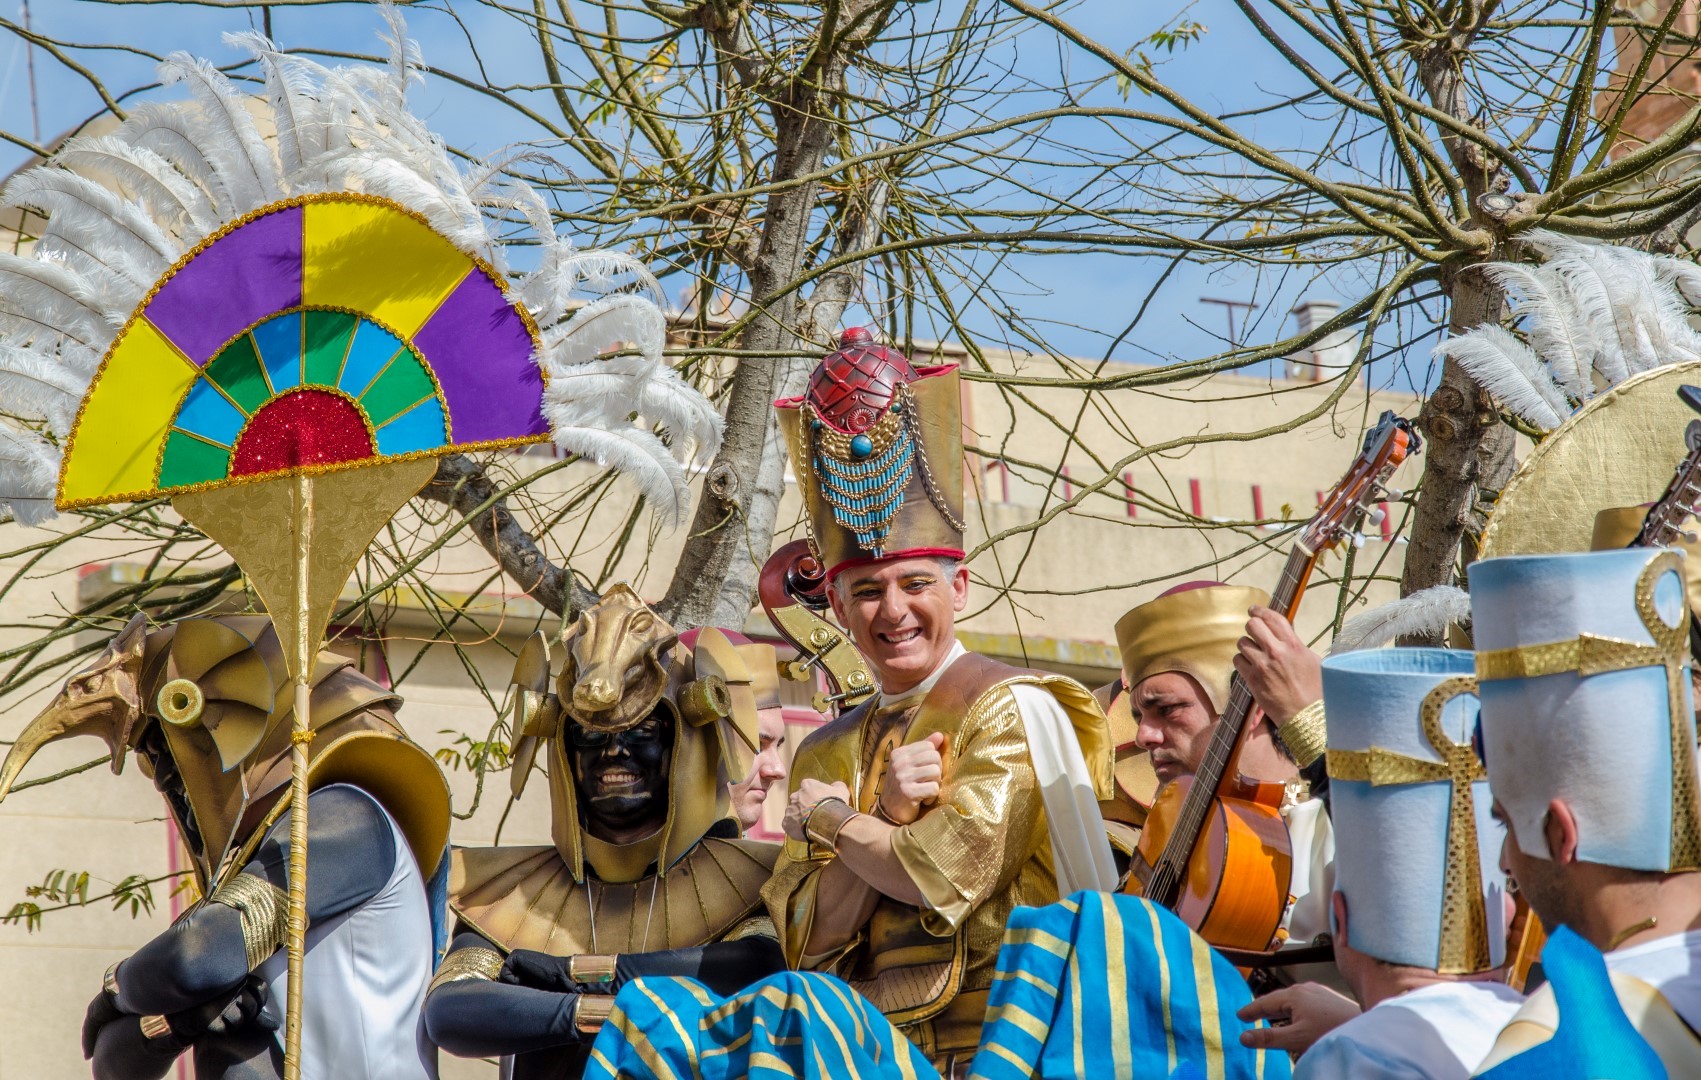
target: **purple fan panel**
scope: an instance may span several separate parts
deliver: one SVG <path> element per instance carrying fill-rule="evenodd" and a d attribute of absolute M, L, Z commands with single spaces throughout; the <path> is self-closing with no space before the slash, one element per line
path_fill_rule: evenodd
<path fill-rule="evenodd" d="M 449 409 L 451 441 L 460 444 L 543 435 L 550 429 L 541 413 L 543 379 L 533 356 L 533 343 L 518 314 L 487 275 L 474 268 L 414 336 L 413 343 L 426 360 L 442 388 Z"/>
<path fill-rule="evenodd" d="M 148 319 L 198 366 L 204 366 L 222 345 L 264 317 L 302 303 L 302 208 L 292 207 L 259 217 L 218 239 L 163 285 L 145 311 Z"/>

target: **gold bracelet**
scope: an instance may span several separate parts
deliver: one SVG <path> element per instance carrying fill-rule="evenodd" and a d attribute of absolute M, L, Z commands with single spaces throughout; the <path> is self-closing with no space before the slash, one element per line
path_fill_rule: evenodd
<path fill-rule="evenodd" d="M 568 960 L 568 976 L 576 982 L 588 984 L 606 983 L 614 980 L 616 974 L 617 956 L 613 954 L 577 954 Z"/>
<path fill-rule="evenodd" d="M 860 814 L 843 799 L 833 796 L 821 800 L 812 807 L 805 820 L 804 831 L 809 840 L 836 853 L 839 834 L 846 823 Z"/>
<path fill-rule="evenodd" d="M 500 974 L 504 962 L 501 954 L 492 949 L 480 947 L 467 947 L 450 952 L 438 969 L 428 987 L 428 994 L 443 985 L 469 979 L 496 980 Z"/>
<path fill-rule="evenodd" d="M 145 1038 L 152 1040 L 171 1034 L 171 1030 L 168 1019 L 162 1015 L 148 1015 L 139 1017 L 141 1031 Z"/>
<path fill-rule="evenodd" d="M 1295 762 L 1302 768 L 1307 767 L 1324 754 L 1327 746 L 1327 735 L 1324 702 L 1319 700 L 1305 707 L 1278 728 L 1278 735 Z"/>
<path fill-rule="evenodd" d="M 106 970 L 103 976 L 102 986 L 104 991 L 115 1003 L 120 991 L 117 976 L 117 970 L 122 961 L 117 961 L 110 965 Z"/>
<path fill-rule="evenodd" d="M 285 943 L 287 927 L 288 895 L 266 879 L 247 873 L 239 873 L 213 892 L 208 901 L 231 907 L 238 911 L 249 971 L 255 970 Z"/>
<path fill-rule="evenodd" d="M 574 1013 L 574 1026 L 579 1033 L 586 1036 L 595 1036 L 614 1011 L 616 998 L 604 995 L 580 995 L 577 1000 Z"/>

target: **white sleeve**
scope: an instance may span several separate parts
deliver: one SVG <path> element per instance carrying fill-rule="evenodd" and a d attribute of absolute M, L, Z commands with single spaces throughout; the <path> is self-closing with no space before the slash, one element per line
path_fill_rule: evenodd
<path fill-rule="evenodd" d="M 1023 721 L 1029 752 L 1044 802 L 1055 872 L 1061 897 L 1082 890 L 1108 892 L 1116 889 L 1117 875 L 1104 823 L 1086 764 L 1068 715 L 1054 697 L 1040 686 L 1018 682 L 1010 687 Z"/>

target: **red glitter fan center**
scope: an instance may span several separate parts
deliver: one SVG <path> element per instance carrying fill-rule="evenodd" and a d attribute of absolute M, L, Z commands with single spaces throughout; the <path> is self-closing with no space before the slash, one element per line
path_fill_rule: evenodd
<path fill-rule="evenodd" d="M 303 466 L 350 462 L 375 457 L 375 447 L 363 415 L 355 404 L 334 393 L 312 388 L 292 391 L 267 403 L 251 419 L 234 447 L 230 476 L 268 473 Z"/>

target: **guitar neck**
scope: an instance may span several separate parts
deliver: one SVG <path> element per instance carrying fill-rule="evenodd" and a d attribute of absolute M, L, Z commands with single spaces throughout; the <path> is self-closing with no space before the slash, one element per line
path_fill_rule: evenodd
<path fill-rule="evenodd" d="M 1202 762 L 1178 814 L 1174 828 L 1144 890 L 1144 896 L 1153 903 L 1172 908 L 1178 899 L 1187 868 L 1215 801 L 1233 763 L 1254 703 L 1250 690 L 1236 673 L 1231 677 L 1228 701 L 1220 716 Z M 1270 605 L 1292 621 L 1318 555 L 1297 544 L 1290 552 Z"/>

